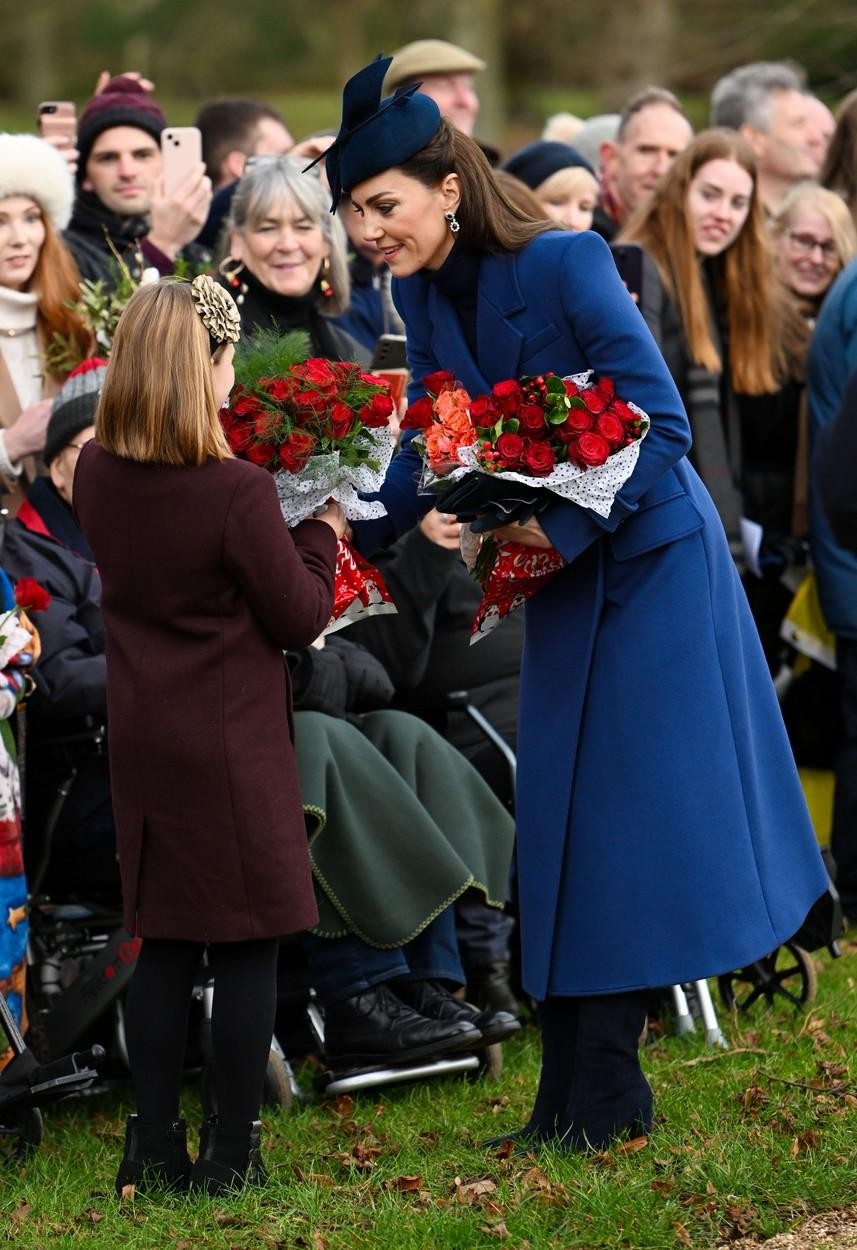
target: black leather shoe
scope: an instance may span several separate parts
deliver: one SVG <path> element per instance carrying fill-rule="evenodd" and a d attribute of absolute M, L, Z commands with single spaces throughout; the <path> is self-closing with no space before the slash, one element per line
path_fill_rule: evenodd
<path fill-rule="evenodd" d="M 521 1029 L 521 1023 L 509 1012 L 488 1009 L 482 1011 L 463 1000 L 457 998 L 437 981 L 427 980 L 410 981 L 396 980 L 393 985 L 396 995 L 420 1014 L 434 1020 L 470 1023 L 480 1032 L 484 1046 L 504 1040 Z"/>
<path fill-rule="evenodd" d="M 263 1187 L 268 1179 L 260 1154 L 261 1122 L 257 1120 L 237 1125 L 221 1123 L 215 1115 L 205 1120 L 201 1128 L 199 1156 L 190 1173 L 190 1190 L 214 1196 L 229 1193 L 247 1186 Z"/>
<path fill-rule="evenodd" d="M 471 998 L 480 1008 L 506 1012 L 517 1019 L 521 1013 L 521 1007 L 516 998 L 511 985 L 511 965 L 509 960 L 497 960 L 489 963 L 468 968 L 468 990 Z"/>
<path fill-rule="evenodd" d="M 116 1195 L 120 1197 L 127 1186 L 133 1185 L 138 1193 L 146 1193 L 157 1190 L 187 1191 L 191 1165 L 187 1150 L 186 1126 L 184 1121 L 147 1123 L 141 1122 L 138 1116 L 132 1115 L 127 1118 L 124 1156 L 119 1167 L 115 1182 Z"/>
<path fill-rule="evenodd" d="M 325 1056 L 334 1069 L 387 1064 L 400 1064 L 457 1051 L 477 1049 L 482 1043 L 482 1035 L 469 1021 L 428 1019 L 404 1003 L 383 983 L 352 997 L 325 1007 Z"/>

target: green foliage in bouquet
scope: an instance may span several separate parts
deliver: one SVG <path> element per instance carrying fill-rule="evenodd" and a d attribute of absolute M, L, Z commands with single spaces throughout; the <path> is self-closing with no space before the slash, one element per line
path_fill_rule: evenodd
<path fill-rule="evenodd" d="M 113 259 L 110 263 L 111 280 L 83 280 L 80 284 L 80 297 L 75 301 L 69 301 L 68 306 L 78 315 L 95 339 L 97 354 L 108 358 L 120 315 L 139 285 L 124 259 L 110 243 Z M 84 359 L 80 345 L 74 340 L 55 332 L 45 349 L 45 360 L 50 372 L 60 374 L 70 373 Z"/>

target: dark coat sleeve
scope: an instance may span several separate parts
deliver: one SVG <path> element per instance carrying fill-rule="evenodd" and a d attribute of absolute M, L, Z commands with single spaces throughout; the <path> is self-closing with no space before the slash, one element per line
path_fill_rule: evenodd
<path fill-rule="evenodd" d="M 45 695 L 40 707 L 40 715 L 58 719 L 94 715 L 103 718 L 106 714 L 106 661 L 104 651 L 104 634 L 100 608 L 100 584 L 95 570 L 87 570 L 78 598 L 74 602 L 55 594 L 47 610 L 35 619 L 42 645 L 42 654 L 33 675 L 40 693 Z"/>
<path fill-rule="evenodd" d="M 240 585 L 252 610 L 276 645 L 284 649 L 300 649 L 308 645 L 321 634 L 332 614 L 337 542 L 333 529 L 323 521 L 307 520 L 290 531 L 283 521 L 272 476 L 262 470 L 244 475 L 236 488 L 226 520 L 224 538 L 224 558 Z"/>
<path fill-rule="evenodd" d="M 839 411 L 833 422 L 819 433 L 814 455 L 814 478 L 820 504 L 829 520 L 838 544 L 853 552 L 857 552 L 857 371 L 848 382 Z"/>

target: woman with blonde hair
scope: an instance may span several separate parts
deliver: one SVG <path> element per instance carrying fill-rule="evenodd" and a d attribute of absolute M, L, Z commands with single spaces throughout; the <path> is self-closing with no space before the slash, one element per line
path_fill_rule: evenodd
<path fill-rule="evenodd" d="M 786 563 L 804 560 L 804 545 L 808 532 L 807 509 L 809 445 L 805 369 L 811 335 L 824 298 L 838 274 L 857 255 L 857 232 L 846 204 L 837 194 L 809 181 L 794 186 L 769 224 L 769 240 L 775 269 L 785 296 L 781 338 L 786 373 L 779 388 L 771 393 L 738 396 L 742 443 L 742 486 L 745 515 L 763 529 L 759 577 L 746 578 L 746 588 L 768 659 L 774 672 L 780 667 L 780 626 L 791 597 L 781 578 Z"/>
<path fill-rule="evenodd" d="M 598 186 L 592 166 L 576 149 L 566 143 L 542 140 L 526 145 L 505 162 L 504 169 L 521 181 L 532 190 L 541 207 L 540 219 L 548 218 L 563 228 L 577 231 L 591 229 L 597 200 Z"/>
<path fill-rule="evenodd" d="M 55 335 L 62 336 L 79 355 L 87 355 L 92 347 L 91 336 L 69 306 L 79 298 L 78 268 L 58 233 L 68 224 L 73 200 L 73 183 L 67 164 L 57 150 L 44 141 L 31 135 L 0 134 L 0 479 L 7 492 L 3 505 L 14 513 L 24 496 L 18 485 L 22 475 L 31 481 L 36 473 L 35 455 L 42 451 L 52 398 L 66 375 L 52 372 L 44 362 L 44 350 Z"/>
<path fill-rule="evenodd" d="M 267 472 L 231 455 L 217 415 L 233 384 L 232 358 L 240 319 L 231 297 L 207 277 L 189 284 L 165 281 L 138 289 L 121 317 L 96 418 L 96 438 L 80 451 L 74 482 L 73 504 L 102 576 L 108 681 L 108 717 L 112 791 L 127 929 L 143 941 L 126 1007 L 126 1032 L 138 1113 L 130 1118 L 116 1185 L 191 1187 L 211 1193 L 265 1179 L 259 1156 L 259 1109 L 274 1020 L 277 941 L 317 920 L 293 748 L 289 679 L 282 652 L 306 646 L 321 633 L 331 614 L 336 542 L 345 525 L 338 504 L 289 531 L 282 521 L 273 479 Z M 204 1124 L 199 1157 L 191 1172 L 179 1100 L 189 1001 L 202 956 L 206 950 L 215 985 L 212 1031 L 217 1116 Z"/>
<path fill-rule="evenodd" d="M 736 394 L 757 395 L 776 392 L 785 371 L 779 333 L 780 301 L 766 238 L 754 156 L 745 140 L 730 130 L 709 130 L 698 135 L 678 157 L 659 183 L 646 207 L 629 222 L 620 241 L 641 244 L 645 254 L 641 310 L 663 354 L 687 409 L 693 440 L 689 457 L 711 493 L 725 527 L 734 556 L 741 552 L 741 438 Z"/>

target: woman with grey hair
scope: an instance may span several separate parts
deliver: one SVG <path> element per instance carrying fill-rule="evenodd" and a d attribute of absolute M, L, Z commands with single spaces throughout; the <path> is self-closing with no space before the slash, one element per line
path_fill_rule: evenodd
<path fill-rule="evenodd" d="M 232 200 L 228 223 L 229 253 L 220 263 L 221 282 L 231 291 L 238 306 L 244 336 L 273 328 L 283 334 L 297 329 L 309 333 L 312 354 L 334 360 L 349 359 L 368 364 L 366 350 L 330 320 L 347 309 L 350 298 L 346 234 L 340 221 L 329 212 L 328 198 L 317 177 L 302 174 L 302 164 L 283 156 L 249 158 Z"/>

